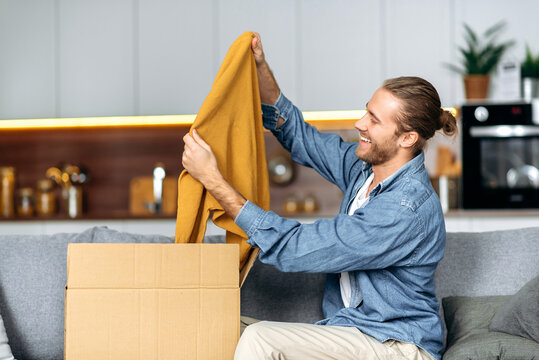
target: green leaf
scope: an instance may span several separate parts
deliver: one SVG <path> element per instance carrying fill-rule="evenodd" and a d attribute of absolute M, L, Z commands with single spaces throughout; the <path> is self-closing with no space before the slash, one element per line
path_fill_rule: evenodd
<path fill-rule="evenodd" d="M 471 74 L 489 74 L 498 64 L 506 50 L 514 44 L 514 41 L 510 41 L 499 43 L 497 38 L 506 27 L 505 21 L 499 21 L 484 32 L 481 39 L 477 34 L 470 26 L 464 23 L 464 36 L 465 46 L 459 46 L 458 49 L 461 55 L 461 66 L 448 66 L 448 68 L 458 73 Z"/>
<path fill-rule="evenodd" d="M 530 48 L 528 44 L 526 44 L 526 49 L 525 58 L 521 65 L 521 76 L 522 78 L 526 77 L 539 78 L 539 54 L 535 57 L 534 57 Z"/>
<path fill-rule="evenodd" d="M 484 37 L 487 38 L 489 37 L 498 35 L 499 33 L 503 31 L 507 24 L 504 20 L 500 21 L 489 28 L 484 32 Z"/>
<path fill-rule="evenodd" d="M 465 29 L 465 34 L 466 38 L 465 38 L 467 42 L 470 46 L 468 47 L 472 48 L 478 45 L 478 40 L 477 36 L 473 30 L 466 24 L 464 23 L 463 25 Z"/>

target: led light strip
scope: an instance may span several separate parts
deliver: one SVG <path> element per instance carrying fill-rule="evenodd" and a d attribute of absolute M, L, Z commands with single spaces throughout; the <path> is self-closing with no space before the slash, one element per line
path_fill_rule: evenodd
<path fill-rule="evenodd" d="M 195 115 L 173 115 L 171 116 L 133 116 L 111 117 L 95 117 L 73 118 L 28 119 L 4 120 L 0 120 L 0 130 L 17 129 L 42 129 L 65 128 L 111 127 L 134 126 L 148 126 L 171 125 L 191 125 L 195 118 Z"/>
<path fill-rule="evenodd" d="M 36 119 L 26 119 L 0 120 L 0 130 L 47 129 L 76 128 L 109 127 L 113 127 L 162 126 L 188 126 L 192 124 L 197 115 L 159 115 L 157 116 L 134 116 L 100 117 L 64 118 Z M 350 126 L 365 114 L 366 110 L 352 110 L 348 111 L 317 111 L 303 112 L 304 119 L 311 124 L 325 128 L 337 129 Z M 456 116 L 457 112 L 456 108 L 443 108 L 450 111 Z"/>

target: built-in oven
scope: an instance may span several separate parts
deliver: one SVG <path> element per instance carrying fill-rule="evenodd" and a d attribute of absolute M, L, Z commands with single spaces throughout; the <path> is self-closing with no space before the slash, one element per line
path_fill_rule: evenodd
<path fill-rule="evenodd" d="M 513 103 L 509 104 L 483 103 L 476 103 L 462 106 L 462 151 L 463 163 L 462 186 L 462 208 L 473 209 L 535 208 L 539 208 L 539 113 L 537 103 Z"/>

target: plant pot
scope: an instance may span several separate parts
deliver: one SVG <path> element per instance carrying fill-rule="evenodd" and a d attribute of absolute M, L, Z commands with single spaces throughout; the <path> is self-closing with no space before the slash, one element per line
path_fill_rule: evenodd
<path fill-rule="evenodd" d="M 534 98 L 535 98 L 539 97 L 539 78 L 526 77 L 522 79 L 522 98 L 526 101 L 530 101 Z"/>
<path fill-rule="evenodd" d="M 485 99 L 488 97 L 488 93 L 490 81 L 490 75 L 465 75 L 463 79 L 464 81 L 465 91 L 466 95 L 466 99 Z"/>

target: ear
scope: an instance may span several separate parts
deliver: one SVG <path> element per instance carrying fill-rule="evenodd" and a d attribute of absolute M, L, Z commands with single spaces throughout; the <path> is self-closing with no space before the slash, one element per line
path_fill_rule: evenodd
<path fill-rule="evenodd" d="M 419 135 L 416 131 L 412 131 L 401 134 L 399 141 L 399 145 L 404 148 L 411 148 L 419 139 Z"/>

